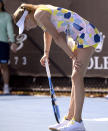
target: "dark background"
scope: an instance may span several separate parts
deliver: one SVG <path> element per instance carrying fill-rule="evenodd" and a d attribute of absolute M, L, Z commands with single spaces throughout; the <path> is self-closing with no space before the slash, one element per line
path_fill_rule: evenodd
<path fill-rule="evenodd" d="M 107 38 L 108 32 L 108 0 L 52 0 L 54 1 L 48 0 L 4 0 L 5 5 L 8 12 L 12 15 L 14 12 L 22 2 L 36 4 L 42 4 L 40 3 L 46 4 L 50 4 L 61 7 L 66 7 L 64 8 L 70 9 L 77 13 L 95 25 L 100 31 L 104 33 L 106 37 L 102 51 L 98 53 L 96 52 L 93 56 L 90 62 L 86 76 L 87 77 L 102 77 L 107 78 L 108 76 L 108 49 L 107 45 L 108 37 Z M 40 64 L 40 58 L 42 57 L 43 53 L 43 33 L 41 29 L 39 27 L 28 32 L 23 32 L 27 34 L 28 38 L 24 43 L 25 43 L 23 48 L 15 54 L 14 55 L 11 51 L 11 55 L 10 64 L 11 74 L 25 76 L 37 76 L 41 77 L 42 76 L 46 76 L 46 74 L 45 70 Z M 72 69 L 71 68 L 71 61 L 62 50 L 58 47 L 53 42 L 51 47 L 50 56 L 50 65 L 52 76 L 63 77 L 67 76 L 71 76 Z M 18 29 L 14 24 L 15 34 L 19 33 L 18 32 Z"/>

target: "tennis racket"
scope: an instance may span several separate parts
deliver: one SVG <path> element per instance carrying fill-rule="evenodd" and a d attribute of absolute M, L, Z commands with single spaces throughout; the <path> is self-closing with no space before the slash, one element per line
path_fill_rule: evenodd
<path fill-rule="evenodd" d="M 59 122 L 60 120 L 60 115 L 59 108 L 56 102 L 56 98 L 54 89 L 52 84 L 50 71 L 49 66 L 47 59 L 45 61 L 45 65 L 48 79 L 49 83 L 50 91 L 52 104 L 53 109 L 54 113 L 57 123 L 61 123 Z"/>

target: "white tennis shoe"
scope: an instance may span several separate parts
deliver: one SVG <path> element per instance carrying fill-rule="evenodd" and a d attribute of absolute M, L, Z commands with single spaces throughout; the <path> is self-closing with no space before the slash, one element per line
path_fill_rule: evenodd
<path fill-rule="evenodd" d="M 59 129 L 65 127 L 69 122 L 70 121 L 65 119 L 67 118 L 65 116 L 64 119 L 58 124 L 53 125 L 49 126 L 49 129 L 53 131 L 59 131 Z"/>
<path fill-rule="evenodd" d="M 59 131 L 85 131 L 85 127 L 84 126 L 83 121 L 79 122 L 74 121 L 76 120 L 71 120 L 67 125 L 63 127 L 59 127 L 58 130 Z"/>

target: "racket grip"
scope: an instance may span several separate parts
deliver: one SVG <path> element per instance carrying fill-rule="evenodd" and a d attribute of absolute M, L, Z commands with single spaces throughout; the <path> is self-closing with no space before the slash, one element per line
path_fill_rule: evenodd
<path fill-rule="evenodd" d="M 51 77 L 49 66 L 48 61 L 49 60 L 45 59 L 45 65 L 48 78 L 52 78 Z"/>

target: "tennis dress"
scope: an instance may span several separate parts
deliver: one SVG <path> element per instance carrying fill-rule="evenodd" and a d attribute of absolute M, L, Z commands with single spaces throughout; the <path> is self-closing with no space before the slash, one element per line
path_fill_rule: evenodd
<path fill-rule="evenodd" d="M 100 42 L 103 42 L 103 37 L 102 35 L 96 27 L 92 24 L 86 20 L 76 13 L 72 11 L 62 8 L 49 5 L 46 5 L 43 9 L 43 7 L 38 9 L 43 10 L 49 12 L 51 15 L 51 20 L 52 24 L 53 24 L 58 32 L 63 32 L 68 36 L 69 36 L 75 41 L 75 45 L 72 50 L 74 51 L 75 49 L 80 48 L 84 48 L 92 46 L 95 48 L 97 47 Z"/>

